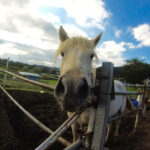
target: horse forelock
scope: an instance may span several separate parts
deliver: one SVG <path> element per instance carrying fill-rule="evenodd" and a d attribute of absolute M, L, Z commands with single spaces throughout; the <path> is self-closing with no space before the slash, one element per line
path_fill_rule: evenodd
<path fill-rule="evenodd" d="M 62 52 L 68 51 L 70 49 L 74 48 L 75 46 L 80 47 L 82 47 L 78 49 L 81 50 L 82 50 L 86 52 L 88 50 L 89 50 L 93 49 L 94 55 L 97 62 L 98 62 L 98 57 L 95 51 L 94 50 L 95 47 L 93 42 L 90 40 L 86 38 L 82 37 L 72 37 L 74 38 L 70 38 L 66 40 L 65 41 L 60 43 L 59 47 L 55 53 L 54 61 L 54 65 L 55 64 L 58 57 L 61 53 Z"/>

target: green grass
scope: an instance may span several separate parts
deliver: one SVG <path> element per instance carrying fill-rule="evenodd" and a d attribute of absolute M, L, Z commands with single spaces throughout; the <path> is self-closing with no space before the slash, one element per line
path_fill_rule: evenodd
<path fill-rule="evenodd" d="M 142 89 L 140 88 L 128 87 L 126 87 L 126 90 L 129 92 L 138 92 Z M 130 97 L 134 99 L 137 98 L 137 95 L 130 95 Z"/>
<path fill-rule="evenodd" d="M 58 78 L 58 75 L 54 74 L 49 74 L 50 77 Z"/>
<path fill-rule="evenodd" d="M 126 90 L 129 92 L 137 92 L 141 89 L 140 88 L 128 87 L 126 87 Z"/>
<path fill-rule="evenodd" d="M 24 88 L 35 89 L 42 89 L 42 88 L 31 84 L 23 81 L 15 80 L 6 80 L 6 86 L 9 87 L 15 88 L 15 87 L 19 88 L 23 88 L 26 87 Z"/>
<path fill-rule="evenodd" d="M 42 91 L 46 91 L 44 92 L 50 91 L 46 89 L 39 86 L 34 85 L 20 80 L 9 79 L 7 80 L 6 81 L 6 89 L 18 90 L 31 91 L 35 92 L 35 91 L 39 92 Z M 47 84 L 53 85 L 55 86 L 57 82 L 56 80 L 42 80 L 42 79 L 38 82 L 41 82 Z M 3 84 L 3 79 L 0 79 L 0 84 Z"/>
<path fill-rule="evenodd" d="M 32 89 L 22 88 L 18 88 L 14 87 L 16 88 L 9 87 L 11 88 L 7 87 L 4 89 L 8 90 L 12 90 L 23 91 L 36 92 L 43 94 L 44 93 L 48 93 L 52 95 L 54 95 L 54 91 L 51 91 L 43 89 L 42 90 L 38 89 Z"/>
<path fill-rule="evenodd" d="M 6 69 L 4 67 L 0 66 L 0 69 Z"/>
<path fill-rule="evenodd" d="M 39 82 L 40 82 L 52 85 L 56 86 L 57 82 L 57 80 L 48 80 L 40 79 Z"/>
<path fill-rule="evenodd" d="M 33 91 L 50 91 L 46 89 L 32 84 L 26 82 L 21 80 L 16 79 L 12 79 L 12 76 L 8 74 L 7 75 L 6 87 L 5 85 L 6 89 L 18 90 Z M 51 85 L 55 86 L 57 82 L 57 80 L 47 80 L 40 78 L 39 82 L 40 82 Z M 0 72 L 0 82 L 1 86 L 3 84 L 4 74 L 3 72 Z M 48 75 L 51 77 L 57 77 L 56 75 L 52 74 Z M 5 69 L 1 67 L 0 67 L 0 69 Z"/>
<path fill-rule="evenodd" d="M 20 90 L 31 91 L 47 91 L 45 90 L 49 91 L 46 89 L 44 89 L 41 87 L 28 83 L 21 80 L 16 80 L 12 79 L 12 76 L 11 78 L 7 78 L 6 84 L 6 88 L 9 89 L 19 90 L 20 88 Z M 40 78 L 39 82 L 40 82 L 51 85 L 56 86 L 57 82 L 57 80 L 47 80 Z M 127 91 L 130 92 L 136 92 L 140 91 L 140 88 L 128 87 L 126 87 Z M 3 79 L 4 73 L 0 72 L 0 84 L 3 84 Z M 52 75 L 51 75 L 49 76 L 54 76 Z M 134 94 L 133 97 L 135 97 Z"/>

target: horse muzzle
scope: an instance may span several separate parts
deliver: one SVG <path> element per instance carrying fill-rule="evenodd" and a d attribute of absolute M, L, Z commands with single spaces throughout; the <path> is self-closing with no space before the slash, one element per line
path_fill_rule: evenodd
<path fill-rule="evenodd" d="M 56 87 L 55 91 L 55 95 L 56 97 L 62 105 L 64 110 L 67 111 L 73 112 L 80 111 L 82 109 L 86 102 L 90 92 L 90 89 L 86 80 L 84 77 L 73 79 L 67 76 L 62 76 L 59 80 Z"/>

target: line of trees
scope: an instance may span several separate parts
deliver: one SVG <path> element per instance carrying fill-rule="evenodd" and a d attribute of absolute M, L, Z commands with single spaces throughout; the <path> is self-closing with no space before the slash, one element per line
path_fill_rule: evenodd
<path fill-rule="evenodd" d="M 57 68 L 49 67 L 41 65 L 31 65 L 19 62 L 9 61 L 9 70 L 13 72 L 18 73 L 18 71 L 26 72 L 39 73 L 37 74 L 46 73 L 52 73 L 54 74 L 58 71 L 60 70 Z M 0 67 L 5 68 L 7 61 L 7 59 L 1 59 L 0 57 Z"/>
<path fill-rule="evenodd" d="M 149 77 L 150 79 L 150 64 L 147 63 L 142 60 L 141 60 L 137 58 L 132 58 L 134 59 L 130 59 L 126 60 L 126 64 L 120 67 L 115 67 L 114 70 L 114 78 L 116 79 L 120 79 L 125 82 L 129 83 L 138 84 L 142 84 L 143 80 Z M 54 73 L 60 69 L 57 68 L 53 68 L 45 66 L 34 65 L 24 64 L 26 63 L 16 62 L 10 61 L 9 64 L 9 70 L 17 73 L 19 71 L 29 72 L 38 73 L 51 73 L 56 74 Z M 1 59 L 0 57 L 0 67 L 5 67 L 7 60 L 8 59 Z"/>
<path fill-rule="evenodd" d="M 146 78 L 150 78 L 150 64 L 147 63 L 142 60 L 141 60 L 137 58 L 132 58 L 134 59 L 130 59 L 126 60 L 126 62 L 124 66 L 115 68 L 114 71 L 114 77 L 118 79 L 120 79 L 128 83 L 138 84 L 142 84 L 142 83 Z"/>

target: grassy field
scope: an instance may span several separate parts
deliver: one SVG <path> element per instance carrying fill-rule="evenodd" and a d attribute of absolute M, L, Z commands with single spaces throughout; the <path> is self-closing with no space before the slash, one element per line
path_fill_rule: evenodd
<path fill-rule="evenodd" d="M 13 79 L 12 78 L 9 74 L 6 82 L 6 88 L 9 89 L 19 90 L 32 91 L 49 91 L 46 89 L 41 88 L 43 87 L 36 86 L 29 83 L 25 82 L 21 80 Z M 54 85 L 55 86 L 57 82 L 57 80 L 48 80 L 41 78 L 40 77 L 39 82 L 40 82 L 51 85 Z M 136 92 L 140 90 L 139 88 L 127 87 L 126 86 L 127 91 L 132 92 Z M 3 84 L 4 73 L 0 72 L 0 84 Z M 50 74 L 49 77 L 56 77 L 56 75 Z"/>
<path fill-rule="evenodd" d="M 9 77 L 6 81 L 5 88 L 6 86 L 6 89 L 21 90 L 27 91 L 31 91 L 35 92 L 35 91 L 39 92 L 43 91 L 41 92 L 46 92 L 50 90 L 31 84 L 21 80 L 15 79 L 13 79 Z M 51 85 L 54 85 L 55 86 L 57 82 L 57 80 L 48 80 L 40 79 L 39 82 Z M 3 82 L 3 76 L 5 75 L 0 74 L 0 83 L 2 86 Z"/>
<path fill-rule="evenodd" d="M 142 89 L 138 88 L 130 87 L 126 87 L 126 90 L 129 92 L 138 92 Z M 136 99 L 137 97 L 137 95 L 130 95 L 131 98 Z"/>
<path fill-rule="evenodd" d="M 54 85 L 55 86 L 57 82 L 57 80 L 48 80 L 40 79 L 39 82 L 46 83 L 47 84 Z"/>
<path fill-rule="evenodd" d="M 126 90 L 130 92 L 136 92 L 140 91 L 140 88 L 128 87 L 126 87 Z"/>
<path fill-rule="evenodd" d="M 10 79 L 7 79 L 6 84 L 6 88 L 11 89 L 15 89 L 19 90 L 17 89 L 28 91 L 33 91 L 46 90 L 41 87 L 34 85 L 31 84 L 20 80 L 12 79 L 8 78 Z M 39 82 L 47 84 L 56 86 L 57 80 L 50 80 L 40 79 Z M 140 90 L 140 88 L 126 87 L 127 91 L 132 92 L 136 92 Z M 0 81 L 0 84 L 3 84 L 3 79 L 1 77 Z"/>

